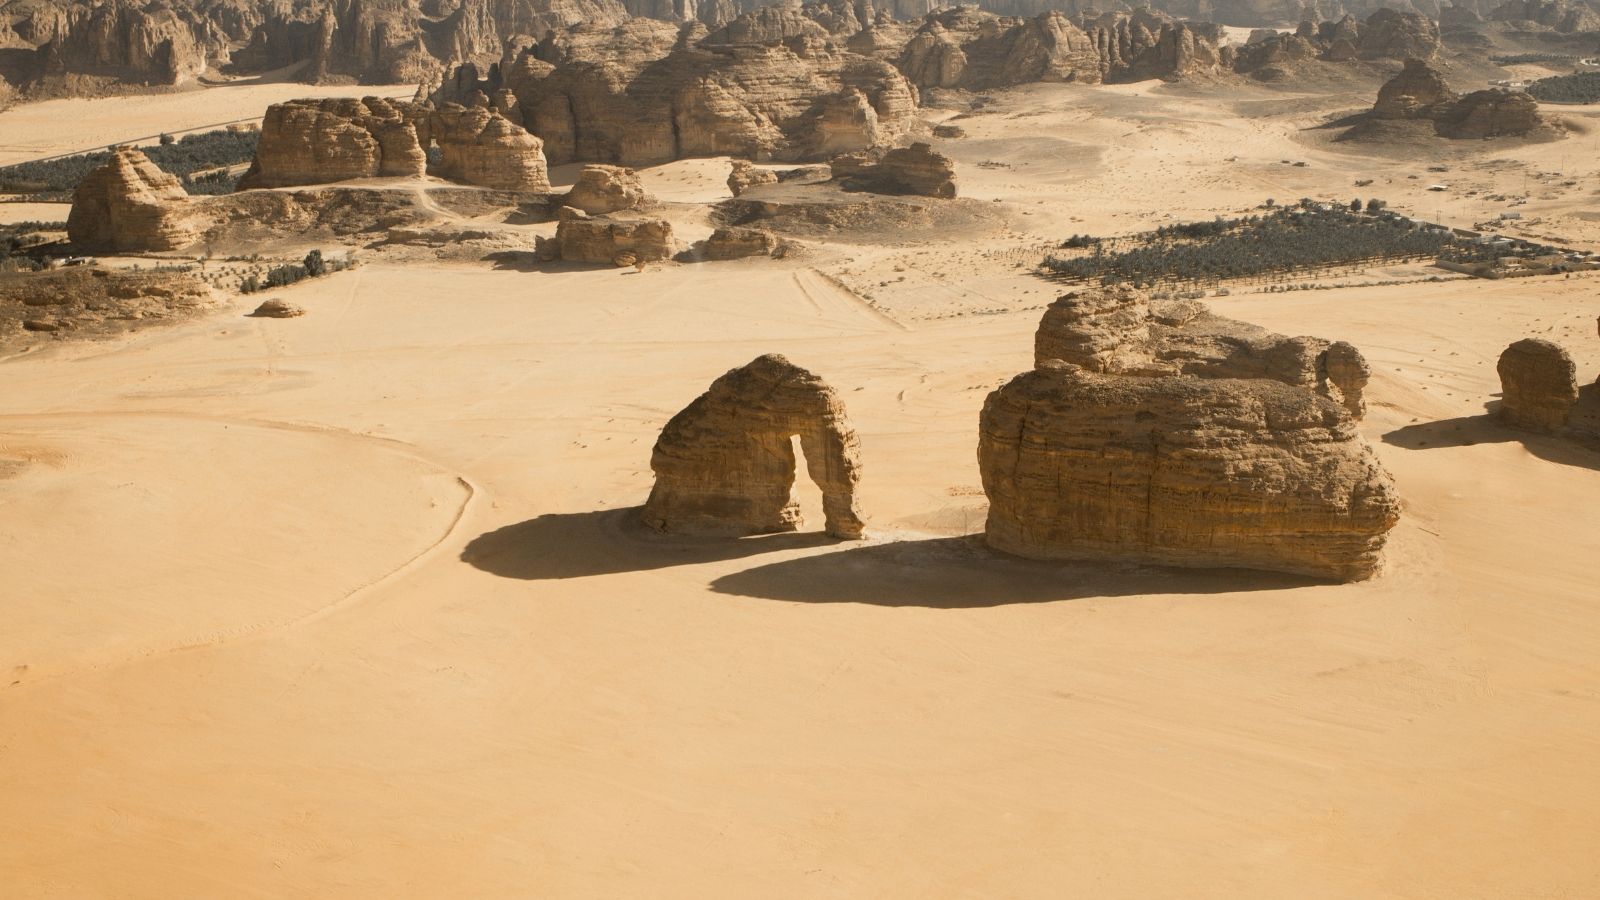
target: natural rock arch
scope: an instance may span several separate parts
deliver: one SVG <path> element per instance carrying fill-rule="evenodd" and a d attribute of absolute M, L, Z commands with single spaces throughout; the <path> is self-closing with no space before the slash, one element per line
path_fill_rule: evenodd
<path fill-rule="evenodd" d="M 657 478 L 643 513 L 645 522 L 657 530 L 675 533 L 732 536 L 794 531 L 803 523 L 798 505 L 791 494 L 797 468 L 792 439 L 798 436 L 809 475 L 822 491 L 827 534 L 842 539 L 860 538 L 864 528 L 855 495 L 860 469 L 858 441 L 835 391 L 814 374 L 770 353 L 717 378 L 706 392 L 667 422 L 655 446 L 651 464 Z"/>

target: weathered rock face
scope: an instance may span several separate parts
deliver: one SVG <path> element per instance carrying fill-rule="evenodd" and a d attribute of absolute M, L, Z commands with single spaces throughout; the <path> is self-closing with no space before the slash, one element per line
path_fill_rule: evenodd
<path fill-rule="evenodd" d="M 1348 15 L 1337 20 L 1318 23 L 1303 21 L 1295 32 L 1253 35 L 1251 41 L 1239 50 L 1233 61 L 1233 71 L 1267 79 L 1281 78 L 1307 61 L 1344 62 L 1355 60 L 1418 60 L 1426 62 L 1435 58 L 1441 46 L 1438 26 L 1431 18 L 1414 12 L 1399 12 L 1386 8 L 1375 11 L 1363 23 Z"/>
<path fill-rule="evenodd" d="M 912 87 L 892 65 L 876 58 L 841 50 L 834 42 L 799 35 L 768 43 L 694 43 L 691 29 L 668 42 L 656 28 L 642 28 L 630 26 L 604 35 L 581 29 L 550 38 L 495 68 L 487 79 L 448 78 L 432 96 L 434 102 L 456 101 L 472 104 L 506 89 L 512 92 L 524 126 L 544 140 L 547 158 L 556 165 L 577 160 L 641 166 L 691 156 L 732 155 L 756 160 L 817 158 L 832 152 L 889 143 L 912 127 L 916 99 Z"/>
<path fill-rule="evenodd" d="M 836 158 L 833 164 L 835 177 L 840 178 L 847 190 L 859 190 L 885 194 L 912 195 L 951 199 L 957 195 L 954 164 L 949 158 L 935 151 L 927 143 L 916 143 L 909 147 L 891 150 L 881 154 L 871 153 L 854 154 Z"/>
<path fill-rule="evenodd" d="M 1524 339 L 1511 344 L 1500 356 L 1497 367 L 1502 389 L 1502 401 L 1499 414 L 1503 421 L 1518 427 L 1540 430 L 1555 430 L 1566 426 L 1579 396 L 1574 362 L 1564 349 L 1550 341 L 1539 339 Z"/>
<path fill-rule="evenodd" d="M 1441 109 L 1435 117 L 1436 129 L 1444 137 L 1468 139 L 1526 135 L 1552 128 L 1539 113 L 1537 100 L 1525 92 L 1495 88 L 1468 93 L 1453 104 Z"/>
<path fill-rule="evenodd" d="M 650 198 L 634 170 L 630 168 L 597 164 L 591 164 L 584 167 L 578 179 L 563 201 L 564 205 L 592 215 L 598 215 L 624 210 L 637 210 L 649 204 Z"/>
<path fill-rule="evenodd" d="M 711 261 L 728 260 L 751 257 L 770 257 L 779 249 L 780 243 L 775 235 L 766 229 L 745 227 L 721 227 L 716 229 L 705 243 L 703 250 L 704 258 Z"/>
<path fill-rule="evenodd" d="M 1457 101 L 1458 96 L 1449 86 L 1441 73 L 1423 60 L 1412 58 L 1406 60 L 1402 71 L 1381 87 L 1371 115 L 1381 119 L 1432 119 L 1442 110 Z"/>
<path fill-rule="evenodd" d="M 733 160 L 727 185 L 735 198 L 754 186 L 779 183 L 779 175 L 771 170 L 758 169 L 747 160 Z"/>
<path fill-rule="evenodd" d="M 550 187 L 542 141 L 491 109 L 447 104 L 431 116 L 430 130 L 441 151 L 441 160 L 436 173 L 441 177 L 473 185 L 506 190 L 536 192 L 548 191 Z"/>
<path fill-rule="evenodd" d="M 331 183 L 354 178 L 422 176 L 426 167 L 425 148 L 437 143 L 442 159 L 434 175 L 482 187 L 521 191 L 545 191 L 550 187 L 540 141 L 492 109 L 448 104 L 437 110 L 426 105 L 369 97 L 362 100 L 339 98 L 288 101 L 268 108 L 255 158 L 239 187 L 249 189 Z"/>
<path fill-rule="evenodd" d="M 664 220 L 640 218 L 589 217 L 575 210 L 564 210 L 557 229 L 554 245 L 561 260 L 594 264 L 625 265 L 669 259 L 675 252 L 676 246 L 670 224 Z"/>
<path fill-rule="evenodd" d="M 1061 362 L 1021 375 L 988 396 L 980 418 L 979 466 L 990 504 L 985 539 L 998 550 L 1030 558 L 1105 560 L 1199 567 L 1239 567 L 1290 572 L 1349 581 L 1365 579 L 1378 572 L 1385 536 L 1398 519 L 1399 503 L 1391 481 L 1345 411 L 1327 399 L 1271 380 L 1136 376 L 1093 373 Z"/>
<path fill-rule="evenodd" d="M 1194 74 L 1226 71 L 1220 31 L 1209 24 L 1181 23 L 1147 9 L 1103 14 L 1077 25 L 1058 9 L 1041 12 L 1027 19 L 1000 18 L 972 7 L 952 7 L 929 14 L 899 55 L 898 64 L 911 82 L 921 88 L 942 87 L 981 90 L 1041 81 L 1093 83 L 1154 78 L 1174 79 Z"/>
<path fill-rule="evenodd" d="M 265 115 L 254 161 L 240 183 L 240 189 L 264 188 L 328 183 L 350 179 L 383 176 L 421 176 L 426 162 L 418 131 L 427 132 L 427 109 L 370 96 L 364 100 L 337 98 L 296 100 L 272 105 Z"/>
<path fill-rule="evenodd" d="M 199 230 L 193 219 L 190 198 L 176 177 L 159 169 L 144 153 L 128 147 L 115 151 L 109 161 L 88 174 L 75 189 L 67 224 L 69 237 L 76 246 L 92 252 L 166 252 L 189 246 L 199 240 Z"/>
<path fill-rule="evenodd" d="M 1250 324 L 1215 315 L 1203 304 L 1192 301 L 1151 302 L 1145 294 L 1124 285 L 1064 295 L 1045 311 L 1035 335 L 1035 363 L 1040 367 L 1053 360 L 1073 364 L 1092 372 L 1145 376 L 1197 375 L 1210 378 L 1269 379 L 1335 399 L 1354 418 L 1365 415 L 1364 392 L 1371 373 L 1360 353 L 1352 345 L 1309 337 L 1286 337 Z"/>
<path fill-rule="evenodd" d="M 654 448 L 651 464 L 656 480 L 642 516 L 651 527 L 671 533 L 737 536 L 797 530 L 802 525 L 800 511 L 792 496 L 796 462 L 792 441 L 798 436 L 810 476 L 822 491 L 827 534 L 844 539 L 860 538 L 864 528 L 854 492 L 860 475 L 859 444 L 838 396 L 822 379 L 777 355 L 765 355 L 716 379 L 708 390 L 668 422 Z"/>

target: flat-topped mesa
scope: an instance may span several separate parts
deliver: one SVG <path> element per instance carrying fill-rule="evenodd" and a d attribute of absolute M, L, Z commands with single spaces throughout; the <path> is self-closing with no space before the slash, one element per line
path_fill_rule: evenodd
<path fill-rule="evenodd" d="M 634 217 L 588 216 L 577 209 L 563 208 L 558 215 L 560 219 L 554 240 L 540 246 L 551 248 L 546 253 L 565 261 L 606 265 L 627 266 L 670 259 L 677 248 L 670 223 L 661 219 Z"/>
<path fill-rule="evenodd" d="M 542 141 L 492 109 L 446 104 L 430 116 L 430 132 L 442 151 L 436 174 L 440 177 L 476 186 L 514 191 L 543 192 L 550 188 Z"/>
<path fill-rule="evenodd" d="M 422 176 L 427 163 L 424 151 L 431 111 L 419 105 L 371 97 L 360 100 L 353 98 L 300 99 L 272 105 L 265 115 L 254 161 L 239 185 L 241 190 L 331 183 L 357 178 Z"/>
<path fill-rule="evenodd" d="M 854 493 L 860 476 L 859 444 L 837 393 L 817 376 L 778 355 L 765 355 L 716 379 L 707 391 L 668 422 L 655 445 L 651 462 L 656 481 L 643 512 L 644 521 L 655 529 L 671 533 L 735 536 L 794 531 L 803 524 L 799 508 L 792 495 L 797 466 L 792 440 L 798 436 L 809 476 L 822 491 L 827 534 L 842 539 L 861 538 L 864 526 Z"/>
<path fill-rule="evenodd" d="M 1552 431 L 1566 427 L 1579 397 L 1575 364 L 1565 349 L 1554 343 L 1543 339 L 1524 339 L 1511 344 L 1498 359 L 1497 367 L 1503 395 L 1498 417 L 1512 426 L 1537 430 Z"/>
<path fill-rule="evenodd" d="M 985 540 L 997 550 L 1036 559 L 1097 560 L 1197 567 L 1236 567 L 1288 572 L 1349 581 L 1368 579 L 1380 569 L 1382 546 L 1400 511 L 1392 482 L 1344 409 L 1326 398 L 1273 380 L 1105 374 L 1058 362 L 1018 376 L 988 396 L 981 415 L 978 460 L 989 507 Z"/>
<path fill-rule="evenodd" d="M 863 151 L 834 158 L 832 162 L 834 177 L 841 180 L 845 189 L 887 194 L 924 196 L 952 200 L 957 194 L 954 164 L 949 158 L 935 151 L 926 143 L 915 143 L 909 147 L 884 151 Z"/>
<path fill-rule="evenodd" d="M 1401 72 L 1381 87 L 1371 114 L 1376 119 L 1432 119 L 1441 110 L 1460 99 L 1439 71 L 1425 61 L 1408 57 Z"/>
<path fill-rule="evenodd" d="M 1094 372 L 1145 376 L 1192 375 L 1214 378 L 1263 378 L 1298 387 L 1335 399 L 1357 420 L 1366 412 L 1363 394 L 1371 372 L 1358 350 L 1348 343 L 1275 334 L 1258 326 L 1216 315 L 1197 301 L 1151 301 L 1146 293 L 1121 285 L 1074 292 L 1058 298 L 1043 314 L 1035 336 L 1035 364 L 1040 367 L 1056 359 Z"/>
<path fill-rule="evenodd" d="M 141 150 L 119 147 L 104 164 L 89 173 L 75 188 L 66 228 L 73 245 L 91 252 L 163 252 L 181 249 L 199 241 L 200 229 L 193 215 L 193 203 L 176 177 L 158 168 Z"/>
<path fill-rule="evenodd" d="M 589 164 L 584 167 L 574 185 L 562 201 L 563 205 L 595 216 L 623 210 L 636 210 L 651 205 L 652 199 L 643 186 L 637 173 L 630 168 L 600 164 Z"/>

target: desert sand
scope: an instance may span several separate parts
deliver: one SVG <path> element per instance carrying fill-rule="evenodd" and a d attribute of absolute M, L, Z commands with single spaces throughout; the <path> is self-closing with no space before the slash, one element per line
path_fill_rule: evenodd
<path fill-rule="evenodd" d="M 1398 483 L 1406 507 L 1380 578 L 1344 586 L 1260 573 L 1032 563 L 984 551 L 975 428 L 985 392 L 1029 365 L 1038 310 L 1059 289 L 1019 269 L 1042 242 L 1080 231 L 1110 234 L 1248 208 L 1265 196 L 1376 195 L 1423 213 L 1416 161 L 1356 156 L 1306 129 L 1360 98 L 1208 100 L 1145 85 L 1096 89 L 1047 85 L 1004 93 L 953 142 L 966 196 L 992 201 L 1006 224 L 980 235 L 905 234 L 876 243 L 825 242 L 800 259 L 545 273 L 471 264 L 377 262 L 277 292 L 309 313 L 291 321 L 244 318 L 257 299 L 231 298 L 213 316 L 100 342 L 55 344 L 0 360 L 0 567 L 5 583 L 0 652 L 0 870 L 14 896 L 664 897 L 1580 897 L 1600 894 L 1600 621 L 1594 561 L 1600 552 L 1600 452 L 1503 428 L 1485 415 L 1498 389 L 1494 360 L 1513 339 L 1547 336 L 1569 348 L 1586 383 L 1600 373 L 1599 277 L 1431 282 L 1401 271 L 1345 279 L 1411 283 L 1213 298 L 1215 311 L 1283 332 L 1352 341 L 1374 365 L 1363 429 Z M 765 352 L 783 353 L 837 388 L 861 437 L 868 540 L 840 544 L 815 531 L 729 542 L 660 537 L 638 526 L 656 432 L 716 376 Z M 1557 145 L 1463 148 L 1452 183 L 1486 185 L 1578 164 L 1581 136 Z M 1576 246 L 1594 246 L 1595 156 L 1527 204 Z M 725 164 L 696 159 L 644 172 L 650 190 L 680 202 L 725 196 Z M 1502 207 L 1461 194 L 1443 216 L 1464 223 Z M 818 498 L 802 494 L 811 529 L 822 527 Z"/>

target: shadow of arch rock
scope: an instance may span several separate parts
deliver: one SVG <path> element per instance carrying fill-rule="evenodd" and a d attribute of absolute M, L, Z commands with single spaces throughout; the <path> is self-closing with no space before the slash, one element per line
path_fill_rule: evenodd
<path fill-rule="evenodd" d="M 655 483 L 643 512 L 644 522 L 660 531 L 683 534 L 734 536 L 796 531 L 802 523 L 799 507 L 791 495 L 797 467 L 792 438 L 798 435 L 809 475 L 822 491 L 826 532 L 839 539 L 860 539 L 864 528 L 855 495 L 860 469 L 858 440 L 836 392 L 814 374 L 777 355 L 765 355 L 716 379 L 707 391 L 667 422 L 651 454 Z"/>

